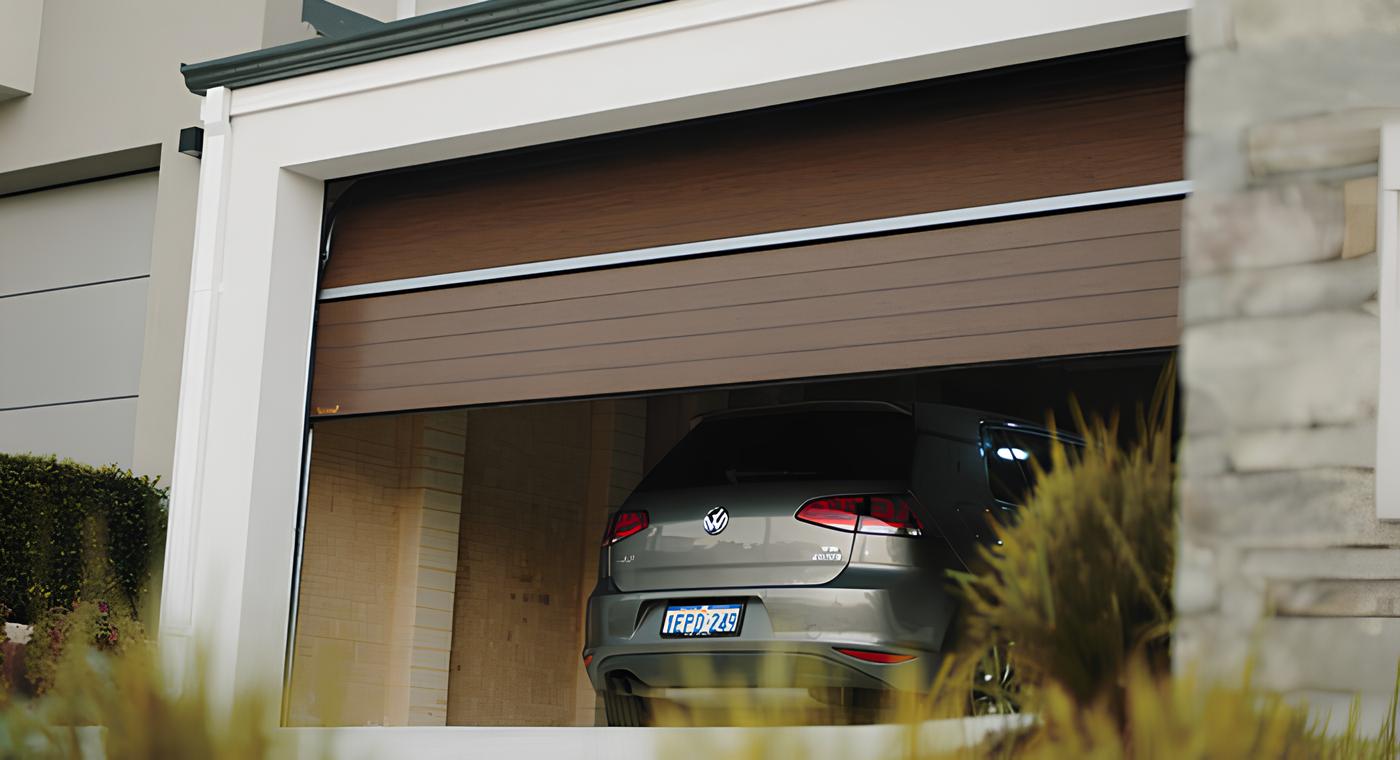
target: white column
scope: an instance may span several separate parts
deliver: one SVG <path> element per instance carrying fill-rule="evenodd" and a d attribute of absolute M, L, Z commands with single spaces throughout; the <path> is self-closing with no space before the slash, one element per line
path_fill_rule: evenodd
<path fill-rule="evenodd" d="M 1400 520 L 1400 120 L 1382 126 L 1377 209 L 1377 250 L 1380 268 L 1379 307 L 1381 356 L 1377 429 L 1378 445 L 1376 464 L 1376 496 L 1378 517 L 1385 520 Z"/>
<path fill-rule="evenodd" d="M 177 677 L 187 672 L 196 647 L 210 688 L 220 701 L 256 687 L 275 706 L 282 680 L 289 615 L 306 386 L 324 183 L 283 168 L 284 133 L 228 117 L 229 93 L 216 87 L 206 97 L 206 136 L 197 219 L 179 412 L 160 640 Z"/>
<path fill-rule="evenodd" d="M 216 307 L 215 278 L 221 263 L 231 136 L 229 112 L 230 91 L 221 87 L 209 90 L 201 108 L 204 135 L 183 356 L 168 521 L 166 551 L 161 592 L 159 633 L 161 650 L 171 678 L 181 683 L 192 654 L 195 562 L 194 547 L 199 526 L 198 494 L 203 473 L 202 441 L 211 374 L 214 315 Z"/>

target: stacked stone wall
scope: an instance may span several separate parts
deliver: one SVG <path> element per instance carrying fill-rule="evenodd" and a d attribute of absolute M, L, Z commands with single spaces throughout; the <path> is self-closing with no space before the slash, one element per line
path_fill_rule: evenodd
<path fill-rule="evenodd" d="M 1400 524 L 1379 521 L 1374 496 L 1379 345 L 1376 184 L 1380 124 L 1400 116 L 1400 4 L 1392 0 L 1198 0 L 1192 15 L 1187 166 L 1196 190 L 1187 205 L 1183 259 L 1181 378 L 1185 408 L 1180 484 L 1183 515 L 1176 600 L 1180 622 L 1175 641 L 1178 666 L 1230 677 L 1252 658 L 1258 682 L 1345 713 L 1345 702 L 1355 689 L 1368 693 L 1366 720 L 1375 723 L 1394 683 L 1400 648 Z"/>

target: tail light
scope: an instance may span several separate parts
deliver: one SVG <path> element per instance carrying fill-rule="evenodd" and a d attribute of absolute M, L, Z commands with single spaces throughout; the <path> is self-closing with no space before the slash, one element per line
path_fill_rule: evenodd
<path fill-rule="evenodd" d="M 895 664 L 914 660 L 916 656 L 873 650 L 842 648 L 837 647 L 835 651 L 862 661 L 881 664 Z"/>
<path fill-rule="evenodd" d="M 647 511 L 620 511 L 610 519 L 604 536 L 602 544 L 608 546 L 637 533 L 647 528 L 650 522 Z"/>
<path fill-rule="evenodd" d="M 825 527 L 843 531 L 882 535 L 922 536 L 923 527 L 912 506 L 913 498 L 906 495 L 872 495 L 868 496 L 839 496 L 814 499 L 804 504 L 796 514 L 796 519 Z"/>

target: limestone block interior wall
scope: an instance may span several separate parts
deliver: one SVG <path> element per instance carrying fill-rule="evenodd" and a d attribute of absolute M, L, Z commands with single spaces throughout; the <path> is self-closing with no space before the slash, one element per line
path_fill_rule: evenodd
<path fill-rule="evenodd" d="M 619 505 L 642 478 L 647 402 L 635 400 L 570 403 L 325 421 L 315 425 L 288 721 L 294 725 L 592 725 L 599 718 L 595 695 L 580 662 L 586 600 L 597 576 L 598 543 L 609 511 Z"/>
<path fill-rule="evenodd" d="M 599 540 L 608 511 L 628 495 L 641 475 L 642 426 L 641 401 L 597 401 L 476 410 L 469 414 L 465 487 L 454 619 L 448 722 L 454 725 L 594 725 L 596 700 L 581 666 L 584 603 L 596 579 Z"/>
<path fill-rule="evenodd" d="M 1366 692 L 1364 722 L 1375 727 L 1394 683 L 1400 640 L 1400 525 L 1377 520 L 1374 491 L 1379 353 L 1374 209 L 1380 122 L 1400 115 L 1400 6 L 1371 0 L 1197 0 L 1192 15 L 1188 119 L 1188 173 L 1196 190 L 1187 205 L 1182 302 L 1181 380 L 1186 411 L 1180 477 L 1182 527 L 1176 596 L 1179 624 L 1175 638 L 1177 666 L 1233 678 L 1247 658 L 1254 658 L 1256 681 L 1344 715 L 1352 691 Z"/>
<path fill-rule="evenodd" d="M 314 434 L 288 720 L 294 725 L 443 725 L 446 719 L 447 673 L 465 432 L 464 412 L 341 420 L 317 424 Z"/>

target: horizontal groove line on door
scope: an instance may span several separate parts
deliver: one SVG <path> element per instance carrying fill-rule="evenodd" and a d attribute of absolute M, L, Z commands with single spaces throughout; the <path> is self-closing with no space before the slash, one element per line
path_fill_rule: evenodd
<path fill-rule="evenodd" d="M 772 270 L 743 276 L 688 281 L 680 271 L 675 274 L 680 283 L 646 287 L 619 287 L 608 292 L 548 298 L 518 298 L 508 294 L 484 304 L 388 317 L 370 317 L 359 319 L 337 319 L 337 313 L 352 313 L 358 308 L 373 307 L 370 302 L 397 296 L 385 296 L 323 305 L 322 327 L 340 327 L 358 324 L 386 324 L 503 309 L 521 309 L 533 306 L 565 304 L 613 298 L 627 298 L 642 294 L 656 294 L 691 289 L 716 288 L 779 278 L 810 276 L 881 267 L 913 266 L 922 263 L 946 264 L 963 257 L 972 256 L 982 257 L 1023 252 L 1030 250 L 1077 251 L 1086 244 L 1101 244 L 1110 241 L 1132 242 L 1132 238 L 1166 239 L 1180 235 L 1175 229 L 1025 246 L 1002 247 L 952 254 L 905 258 L 886 261 L 867 261 L 823 267 L 783 268 L 779 262 L 766 262 Z M 565 273 L 547 278 L 463 286 L 434 292 L 444 294 L 468 292 L 474 288 L 473 296 L 504 289 L 514 284 L 513 290 L 538 291 L 557 288 L 555 277 L 572 279 L 589 273 Z M 637 267 L 608 270 L 613 280 L 636 274 Z M 709 268 L 716 268 L 715 259 L 694 261 L 706 262 Z M 760 256 L 776 252 L 758 252 L 747 256 Z M 671 267 L 688 262 L 668 262 Z"/>
<path fill-rule="evenodd" d="M 725 330 L 709 330 L 686 333 L 667 333 L 648 338 L 626 338 L 588 343 L 570 342 L 561 345 L 530 348 L 522 347 L 504 351 L 470 354 L 455 354 L 432 358 L 398 362 L 352 363 L 325 362 L 324 366 L 334 370 L 359 369 L 416 364 L 427 365 L 441 362 L 597 348 L 616 345 L 621 346 L 637 343 L 739 335 L 745 333 L 795 330 L 824 325 L 839 325 L 879 319 L 907 319 L 981 310 L 993 310 L 1040 304 L 1045 305 L 1068 301 L 1102 299 L 1127 295 L 1147 296 L 1178 290 L 1176 283 L 1142 288 L 1073 294 L 1034 299 L 969 304 L 963 306 L 866 315 L 855 317 L 837 317 L 832 319 L 759 325 Z M 341 354 L 374 356 L 375 352 L 358 351 L 353 348 L 343 349 L 318 349 L 318 358 Z"/>
<path fill-rule="evenodd" d="M 888 318 L 931 317 L 981 309 L 1038 304 L 1048 304 L 1063 301 L 1108 296 L 1135 294 L 1146 295 L 1176 289 L 1177 285 L 1173 283 L 1140 288 L 1060 295 L 1051 297 L 983 302 L 951 307 L 853 316 L 842 316 L 821 320 L 754 325 L 736 329 L 707 330 L 684 333 L 669 333 L 648 337 L 624 337 L 612 340 L 587 342 L 572 341 L 562 344 L 480 353 L 456 353 L 436 359 L 416 359 L 403 361 L 353 362 L 340 363 L 328 360 L 324 366 L 340 369 L 354 367 L 362 369 L 413 364 L 430 364 L 434 362 L 497 356 L 522 355 L 572 349 L 597 348 L 645 341 L 672 340 L 710 336 L 739 335 L 752 332 L 786 329 L 796 329 Z M 341 355 L 375 355 L 374 351 L 365 351 L 358 347 L 317 349 L 318 361 Z M 479 335 L 488 338 L 495 333 L 487 332 Z M 427 340 L 446 340 L 452 336 Z"/>
<path fill-rule="evenodd" d="M 1042 255 L 1024 261 L 1001 250 L 981 253 L 988 258 L 962 268 L 975 272 L 986 267 L 997 273 L 968 277 L 956 270 L 942 271 L 937 267 L 919 274 L 926 278 L 910 284 L 911 273 L 904 271 L 920 262 L 898 262 L 780 275 L 789 287 L 801 282 L 808 292 L 786 299 L 758 299 L 746 296 L 736 282 L 752 283 L 754 278 L 728 282 L 677 285 L 668 290 L 678 291 L 676 297 L 657 301 L 655 292 L 637 291 L 578 299 L 561 299 L 522 306 L 508 305 L 390 320 L 322 325 L 318 341 L 325 346 L 346 347 L 519 328 L 539 327 L 583 321 L 741 306 L 861 292 L 894 292 L 902 289 L 950 284 L 986 282 L 1019 277 L 1047 276 L 1067 272 L 1177 260 L 1176 255 L 1163 255 L 1175 240 L 1175 235 L 1157 245 L 1112 245 L 1113 251 L 1101 253 L 1078 245 L 1056 245 Z M 463 331 L 459 324 L 491 324 L 490 315 L 520 314 L 513 324 Z M 697 306 L 652 312 L 640 311 L 648 301 L 642 295 L 651 296 L 656 303 L 701 303 Z M 853 270 L 866 271 L 873 280 L 857 291 L 847 287 L 852 279 L 840 275 Z M 544 305 L 563 306 L 565 312 L 539 310 Z"/>
<path fill-rule="evenodd" d="M 1028 332 L 1049 327 L 1070 326 L 1082 323 L 1068 315 L 1059 325 L 1035 325 L 1017 324 L 992 330 L 975 330 L 940 336 L 930 332 L 888 342 L 862 336 L 857 343 L 823 343 L 802 349 L 786 349 L 766 348 L 761 350 L 696 357 L 689 356 L 695 342 L 718 336 L 704 335 L 693 338 L 665 338 L 649 341 L 634 341 L 624 344 L 629 352 L 655 354 L 659 351 L 654 345 L 665 342 L 674 343 L 673 352 L 684 348 L 683 355 L 633 364 L 607 365 L 622 367 L 643 367 L 676 362 L 700 361 L 708 359 L 754 357 L 800 350 L 827 350 L 865 344 L 874 345 L 894 344 L 939 338 L 972 336 L 985 333 Z M 453 358 L 380 368 L 394 371 L 376 373 L 390 377 L 404 374 L 409 366 L 417 367 L 413 374 L 414 382 L 374 382 L 368 385 L 339 387 L 346 389 L 406 387 L 417 385 L 449 384 L 455 381 L 428 379 L 434 374 L 457 371 L 454 366 L 470 367 L 477 370 L 485 370 L 492 364 L 501 365 L 502 369 L 514 364 L 521 354 L 513 353 L 484 357 Z M 557 349 L 545 353 L 557 354 L 555 365 L 543 371 L 550 372 L 568 372 L 581 363 L 570 354 L 583 353 L 592 358 L 592 351 L 573 348 Z M 338 387 L 329 383 L 333 377 L 350 369 L 351 373 L 362 378 L 376 374 L 373 368 L 342 368 L 327 365 L 324 378 L 327 382 L 318 385 L 324 391 Z M 1130 321 L 1143 318 L 1144 312 L 1124 304 L 1117 305 L 1126 312 L 1108 319 L 1091 319 L 1084 322 L 1090 324 L 1119 321 Z M 1175 316 L 1175 297 L 1146 316 L 1151 317 Z M 1116 295 L 1080 298 L 1076 300 L 1112 305 L 1116 304 Z M 986 311 L 1013 312 L 1027 305 L 1018 304 L 1010 307 L 988 307 Z M 770 328 L 769 333 L 790 333 L 803 328 Z M 908 321 L 920 315 L 901 315 L 900 320 Z M 502 379 L 514 376 L 510 374 L 485 375 Z M 617 357 L 609 356 L 608 361 L 616 361 Z M 1037 313 L 1044 320 L 1043 310 Z M 431 372 L 426 368 L 435 365 Z M 1163 289 L 1164 293 L 1175 289 Z"/>
<path fill-rule="evenodd" d="M 629 369 L 584 370 L 564 376 L 542 374 L 513 378 L 506 384 L 494 380 L 466 381 L 445 387 L 339 392 L 331 400 L 317 394 L 315 405 L 336 405 L 340 416 L 438 409 L 500 403 L 573 399 L 651 392 L 658 390 L 779 381 L 1013 360 L 1020 358 L 1062 356 L 1176 346 L 1179 333 L 1175 316 L 1146 319 L 1133 323 L 1108 323 L 1078 327 L 1052 328 L 1039 333 L 1034 347 L 1028 347 L 1019 333 L 933 341 L 934 345 L 911 344 L 892 356 L 885 347 L 858 346 L 854 348 L 772 357 L 773 361 L 756 363 L 749 359 L 704 361 L 696 365 L 665 365 L 643 374 Z M 329 415 L 311 415 L 325 420 Z"/>
<path fill-rule="evenodd" d="M 493 288 L 504 293 L 502 305 L 523 305 L 558 302 L 637 292 L 662 291 L 695 285 L 717 284 L 818 271 L 834 271 L 862 266 L 939 259 L 995 252 L 1042 248 L 1166 233 L 1179 234 L 1179 201 L 1167 201 L 1118 209 L 1101 209 L 1050 217 L 1018 220 L 835 241 L 823 241 L 759 251 L 739 252 L 666 261 L 651 261 L 618 268 L 562 272 L 537 278 L 464 284 L 435 290 L 385 294 L 350 300 L 327 302 L 321 306 L 320 324 L 326 325 L 414 318 L 465 311 L 457 308 L 399 313 L 339 321 L 336 313 L 350 311 L 346 306 L 357 303 L 362 310 L 368 304 L 395 312 L 399 306 L 436 308 L 433 303 L 453 300 L 450 294 L 471 288 Z M 838 261 L 851 249 L 871 245 L 873 241 L 882 241 L 887 248 L 905 238 L 960 235 L 983 237 L 994 227 L 1074 218 L 1083 223 L 1085 214 L 1106 214 L 1111 211 L 1126 217 L 1134 211 L 1133 217 L 1167 215 L 1170 219 L 1143 229 L 1110 231 L 1099 235 L 1064 237 L 1060 239 L 1035 239 L 1018 245 L 984 244 L 977 248 L 895 258 L 884 261 L 843 264 Z M 712 266 L 714 261 L 743 255 L 745 263 L 764 263 L 778 271 L 739 277 L 719 277 L 701 282 L 686 282 L 682 285 L 661 284 L 642 287 L 614 288 L 605 291 L 558 298 L 532 300 L 508 297 L 510 290 L 534 290 L 542 280 L 555 277 L 574 277 L 574 282 L 609 281 L 620 271 L 635 273 L 642 269 L 657 273 L 665 266 L 677 275 L 685 274 L 685 270 Z M 838 263 L 823 267 L 813 252 L 819 250 Z M 789 258 L 798 260 L 799 267 L 783 266 Z"/>
<path fill-rule="evenodd" d="M 750 359 L 757 357 L 815 353 L 861 348 L 880 348 L 901 345 L 981 338 L 1002 335 L 1009 335 L 1100 326 L 1120 325 L 1176 318 L 1174 314 L 1143 315 L 1139 317 L 1085 322 L 1071 324 L 1000 330 L 925 338 L 914 338 L 882 342 L 867 342 L 774 352 L 768 351 L 752 354 L 738 354 L 719 357 L 699 357 L 691 359 L 641 363 L 581 369 L 577 372 L 594 372 L 635 370 L 650 367 Z M 365 393 L 422 387 L 445 386 L 470 383 L 487 383 L 540 376 L 560 376 L 568 374 L 555 371 L 546 371 L 468 379 L 363 388 L 325 388 L 353 393 Z"/>
<path fill-rule="evenodd" d="M 528 330 L 537 330 L 574 325 L 735 309 L 751 309 L 762 306 L 828 299 L 842 299 L 853 296 L 939 288 L 1001 283 L 1008 284 L 1024 280 L 1056 278 L 1069 274 L 1083 274 L 1129 268 L 1139 269 L 1180 261 L 1176 256 L 1011 273 L 961 279 L 935 280 L 904 285 L 882 285 L 859 289 L 843 288 L 844 280 L 791 297 L 756 300 L 740 300 L 656 311 L 638 311 L 590 316 L 597 309 L 586 309 L 574 314 L 554 315 L 550 320 L 511 324 L 492 323 L 490 319 L 472 320 L 479 329 L 465 330 L 455 327 L 456 319 L 437 327 L 432 324 L 443 320 L 436 317 L 423 317 L 424 323 L 411 330 L 357 336 L 344 326 L 326 327 L 318 338 L 318 346 L 324 349 L 346 350 L 361 347 L 401 344 L 458 337 Z M 621 302 L 625 306 L 638 306 L 630 298 Z M 534 315 L 534 310 L 519 313 Z M 1174 269 L 1179 277 L 1179 264 Z M 501 307 L 516 312 L 513 307 Z M 393 337 L 397 334 L 410 337 Z"/>

